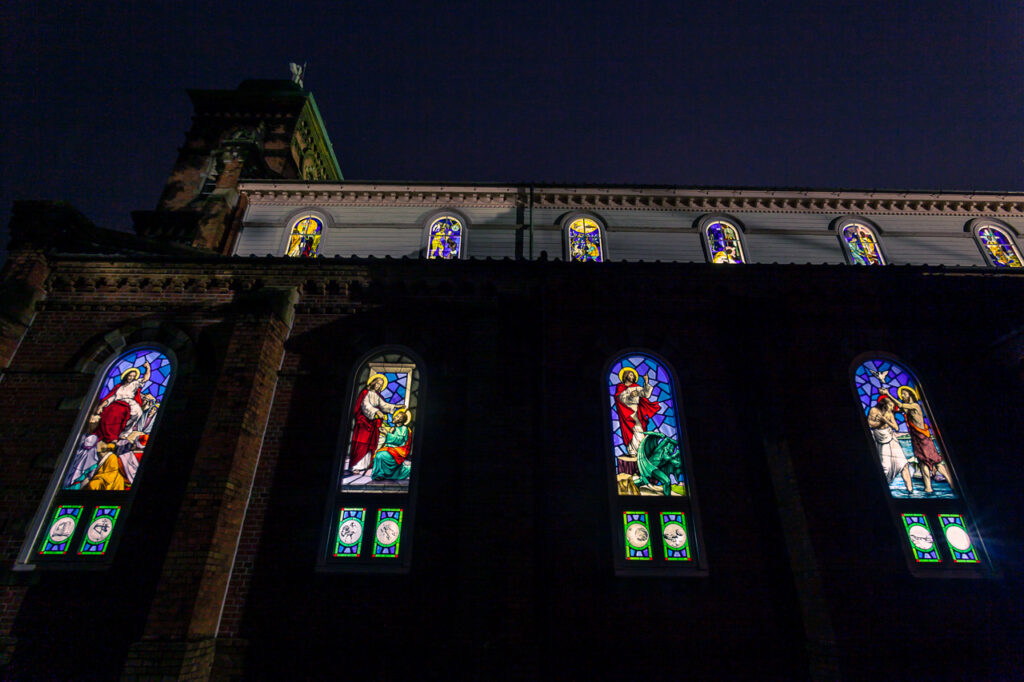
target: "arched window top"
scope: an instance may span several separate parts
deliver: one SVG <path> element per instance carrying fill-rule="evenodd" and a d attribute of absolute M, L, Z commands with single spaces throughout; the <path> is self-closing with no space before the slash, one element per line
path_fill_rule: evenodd
<path fill-rule="evenodd" d="M 845 218 L 839 220 L 836 225 L 842 245 L 850 263 L 856 265 L 885 265 L 886 261 L 881 249 L 876 229 L 866 220 L 859 218 Z"/>
<path fill-rule="evenodd" d="M 91 396 L 84 409 L 52 486 L 54 492 L 30 554 L 26 559 L 46 562 L 91 561 L 109 554 L 124 522 L 156 423 L 174 376 L 175 362 L 169 350 L 142 344 L 123 351 L 107 363 L 99 375 Z"/>
<path fill-rule="evenodd" d="M 326 223 L 324 216 L 316 212 L 310 211 L 303 211 L 290 220 L 285 251 L 285 255 L 289 257 L 316 257 L 319 253 Z"/>
<path fill-rule="evenodd" d="M 724 263 L 741 264 L 746 263 L 746 255 L 742 232 L 739 222 L 728 216 L 710 216 L 701 220 L 701 232 L 709 263 Z"/>
<path fill-rule="evenodd" d="M 973 232 L 977 243 L 989 265 L 996 267 L 1024 267 L 1020 251 L 1012 236 L 1010 231 L 1006 226 L 998 224 L 994 221 L 974 221 Z"/>
<path fill-rule="evenodd" d="M 606 252 L 604 240 L 604 230 L 600 221 L 594 216 L 587 214 L 575 214 L 567 217 L 564 222 L 566 253 L 566 259 L 578 262 L 604 262 L 606 258 Z"/>
<path fill-rule="evenodd" d="M 612 525 L 616 535 L 616 564 L 620 571 L 628 573 L 666 570 L 668 566 L 693 572 L 703 571 L 698 539 L 699 531 L 690 475 L 685 458 L 685 445 L 673 371 L 666 363 L 649 352 L 635 351 L 618 357 L 609 366 L 605 377 L 607 388 L 605 408 L 609 417 L 611 452 L 609 467 L 613 480 L 610 489 L 613 499 Z"/>
<path fill-rule="evenodd" d="M 467 231 L 465 218 L 453 212 L 446 212 L 442 214 L 433 216 L 428 222 L 426 241 L 426 259 L 434 259 L 455 260 L 463 257 Z"/>

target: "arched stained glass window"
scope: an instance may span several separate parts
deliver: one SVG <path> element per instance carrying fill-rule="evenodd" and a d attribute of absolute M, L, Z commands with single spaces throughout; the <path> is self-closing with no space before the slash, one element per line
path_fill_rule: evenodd
<path fill-rule="evenodd" d="M 948 452 L 943 442 L 923 388 L 915 376 L 902 362 L 886 357 L 869 357 L 855 364 L 853 382 L 872 447 L 872 454 L 889 492 L 890 503 L 898 525 L 905 537 L 904 548 L 916 573 L 920 575 L 935 575 L 936 570 L 946 571 L 950 566 L 960 573 L 985 562 L 980 539 L 969 523 L 970 517 Z M 921 574 L 920 566 L 936 566 Z"/>
<path fill-rule="evenodd" d="M 463 223 L 458 217 L 451 215 L 442 215 L 431 222 L 428 233 L 427 259 L 460 259 L 463 242 L 464 230 Z"/>
<path fill-rule="evenodd" d="M 317 216 L 310 214 L 305 214 L 292 221 L 286 252 L 287 257 L 317 257 L 323 230 L 323 220 Z"/>
<path fill-rule="evenodd" d="M 1007 231 L 993 225 L 986 224 L 978 227 L 976 231 L 976 237 L 990 265 L 997 267 L 1023 267 L 1020 252 Z"/>
<path fill-rule="evenodd" d="M 616 536 L 616 565 L 624 572 L 662 570 L 669 566 L 702 568 L 691 479 L 685 459 L 685 445 L 672 370 L 661 360 L 646 352 L 633 352 L 617 358 L 609 367 L 606 375 L 611 451 L 609 466 L 613 483 L 610 487 L 613 498 L 613 526 Z"/>
<path fill-rule="evenodd" d="M 705 224 L 703 230 L 709 256 L 709 260 L 713 263 L 727 263 L 740 264 L 745 263 L 745 257 L 742 240 L 738 227 L 730 222 L 723 219 L 713 219 Z"/>
<path fill-rule="evenodd" d="M 877 235 L 869 226 L 858 222 L 849 222 L 842 228 L 841 237 L 852 264 L 861 265 L 885 265 L 885 260 L 879 247 Z"/>
<path fill-rule="evenodd" d="M 568 260 L 580 262 L 604 262 L 604 250 L 600 225 L 591 217 L 579 217 L 572 220 L 567 227 Z"/>
<path fill-rule="evenodd" d="M 87 403 L 63 466 L 57 471 L 56 490 L 36 542 L 34 561 L 89 561 L 109 554 L 124 522 L 156 423 L 173 377 L 174 364 L 165 351 L 152 347 L 142 346 L 123 352 L 104 369 L 92 399 Z"/>
<path fill-rule="evenodd" d="M 412 520 L 411 486 L 418 464 L 418 432 L 420 428 L 420 373 L 417 363 L 406 352 L 396 350 L 375 353 L 359 365 L 355 373 L 353 392 L 346 423 L 347 433 L 339 458 L 338 472 L 332 498 L 328 537 L 323 564 L 330 568 L 387 566 L 407 568 Z"/>

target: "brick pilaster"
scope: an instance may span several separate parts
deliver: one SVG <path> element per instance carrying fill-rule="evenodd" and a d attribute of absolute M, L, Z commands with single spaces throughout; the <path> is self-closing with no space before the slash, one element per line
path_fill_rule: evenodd
<path fill-rule="evenodd" d="M 50 270 L 46 259 L 39 253 L 29 251 L 12 254 L 6 268 L 5 276 L 0 285 L 0 369 L 8 367 L 34 315 L 36 302 L 45 297 L 44 283 Z"/>
<path fill-rule="evenodd" d="M 193 467 L 142 640 L 132 646 L 124 671 L 125 679 L 208 679 L 213 662 L 214 643 L 266 425 L 297 297 L 294 289 L 266 289 L 240 296 L 236 302 L 238 311 L 228 341 L 226 358 L 217 381 L 216 392 Z"/>

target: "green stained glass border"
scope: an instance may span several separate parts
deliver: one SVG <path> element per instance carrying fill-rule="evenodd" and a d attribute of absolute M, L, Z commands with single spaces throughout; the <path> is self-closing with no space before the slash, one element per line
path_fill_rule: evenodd
<path fill-rule="evenodd" d="M 401 530 L 403 515 L 403 510 L 400 508 L 383 508 L 378 510 L 376 526 L 374 534 L 374 541 L 373 558 L 397 558 L 399 553 L 399 546 L 401 538 Z M 378 538 L 378 535 L 381 531 L 382 525 L 391 520 L 397 527 L 397 531 L 394 538 L 385 543 L 381 543 Z"/>
<path fill-rule="evenodd" d="M 60 505 L 54 512 L 50 523 L 47 527 L 46 534 L 40 547 L 39 553 L 43 555 L 63 555 L 70 549 L 71 540 L 77 528 L 78 522 L 82 515 L 83 505 Z M 63 540 L 53 541 L 52 532 L 58 521 L 65 518 L 69 519 L 73 527 Z"/>
<path fill-rule="evenodd" d="M 688 561 L 692 560 L 692 553 L 690 549 L 689 531 L 687 526 L 686 517 L 683 512 L 664 512 L 660 512 L 662 535 L 662 542 L 664 553 L 664 558 L 669 561 Z M 682 545 L 678 548 L 671 548 L 666 539 L 667 527 L 672 524 L 677 524 L 681 526 L 684 540 Z"/>
<path fill-rule="evenodd" d="M 651 549 L 649 518 L 647 511 L 623 511 L 623 537 L 625 545 L 625 556 L 628 561 L 647 560 L 653 560 Z"/>
<path fill-rule="evenodd" d="M 928 522 L 926 515 L 919 513 L 904 513 L 901 516 L 908 542 L 916 561 L 920 563 L 937 563 L 941 562 L 938 552 L 938 548 Z M 917 527 L 923 528 L 931 540 L 931 547 L 928 549 L 920 549 L 914 542 L 915 535 L 910 531 Z"/>
<path fill-rule="evenodd" d="M 938 517 L 952 557 L 955 563 L 980 563 L 980 559 L 966 528 L 966 524 L 960 514 L 939 514 Z M 950 539 L 950 531 L 959 528 L 967 542 L 967 549 L 961 549 Z"/>
<path fill-rule="evenodd" d="M 340 510 L 335 535 L 335 544 L 333 556 L 338 557 L 359 557 L 361 553 L 361 547 L 365 531 L 365 524 L 366 508 L 349 508 L 347 507 Z M 358 538 L 354 542 L 348 543 L 344 542 L 341 538 L 342 526 L 351 519 L 356 519 L 360 526 Z"/>
<path fill-rule="evenodd" d="M 78 552 L 79 555 L 101 555 L 105 554 L 113 534 L 114 527 L 119 516 L 121 508 L 119 505 L 100 505 L 95 508 Z M 95 524 L 98 530 L 105 528 L 102 537 L 97 540 L 89 538 Z M 109 526 L 96 525 L 99 521 L 101 525 L 103 520 L 109 521 Z"/>

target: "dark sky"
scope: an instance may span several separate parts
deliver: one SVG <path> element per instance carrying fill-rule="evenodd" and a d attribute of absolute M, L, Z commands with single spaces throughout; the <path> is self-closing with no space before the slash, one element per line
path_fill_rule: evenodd
<path fill-rule="evenodd" d="M 670 2 L 653 4 L 543 1 L 509 4 L 478 2 L 334 2 L 304 5 L 282 2 L 2 3 L 3 101 L 2 205 L 5 228 L 12 198 L 64 198 L 101 225 L 127 230 L 130 210 L 153 208 L 191 118 L 185 88 L 233 88 L 246 78 L 287 78 L 289 61 L 309 62 L 306 86 L 314 92 L 347 179 L 482 181 L 1024 191 L 1024 2 Z"/>

